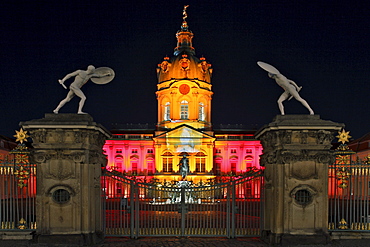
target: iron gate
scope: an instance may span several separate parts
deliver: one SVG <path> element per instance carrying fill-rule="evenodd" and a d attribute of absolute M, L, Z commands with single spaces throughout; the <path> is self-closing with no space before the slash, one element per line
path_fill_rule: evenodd
<path fill-rule="evenodd" d="M 329 231 L 370 231 L 370 165 L 365 162 L 350 163 L 344 162 L 347 164 L 334 164 L 329 166 L 329 223 L 328 227 Z"/>
<path fill-rule="evenodd" d="M 2 159 L 0 159 L 0 231 L 17 230 L 23 230 L 36 229 L 36 165 L 30 163 L 29 158 L 30 153 L 24 144 L 18 144 L 18 146 Z"/>
<path fill-rule="evenodd" d="M 259 236 L 262 222 L 261 195 L 263 179 L 261 171 L 253 171 L 241 178 L 227 182 L 200 186 L 182 186 L 177 183 L 157 184 L 141 182 L 129 179 L 117 173 L 106 172 L 102 177 L 103 199 L 103 211 L 105 227 L 105 235 L 110 236 L 127 236 L 133 238 L 144 236 L 222 236 L 230 238 L 238 237 Z"/>

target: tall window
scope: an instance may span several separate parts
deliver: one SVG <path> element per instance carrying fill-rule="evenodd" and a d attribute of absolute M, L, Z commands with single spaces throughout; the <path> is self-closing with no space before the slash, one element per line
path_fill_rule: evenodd
<path fill-rule="evenodd" d="M 221 159 L 217 159 L 214 164 L 214 168 L 213 169 L 214 175 L 221 175 L 221 167 L 222 161 Z"/>
<path fill-rule="evenodd" d="M 138 163 L 137 162 L 133 162 L 131 163 L 132 167 L 132 173 L 133 173 L 137 174 L 138 170 Z"/>
<path fill-rule="evenodd" d="M 231 172 L 234 174 L 236 174 L 236 167 L 237 163 L 235 162 L 231 162 L 230 166 L 231 164 Z"/>
<path fill-rule="evenodd" d="M 187 119 L 188 119 L 188 101 L 184 100 L 182 102 L 181 100 L 180 111 L 180 118 L 184 120 Z"/>
<path fill-rule="evenodd" d="M 163 172 L 172 172 L 173 170 L 173 156 L 170 152 L 166 152 L 162 157 L 163 161 Z"/>
<path fill-rule="evenodd" d="M 164 120 L 166 121 L 170 120 L 170 102 L 166 102 L 165 104 L 164 111 Z"/>
<path fill-rule="evenodd" d="M 199 151 L 196 155 L 196 172 L 206 172 L 206 155 L 204 153 L 200 152 Z"/>
<path fill-rule="evenodd" d="M 199 103 L 199 112 L 198 116 L 199 114 L 198 119 L 201 121 L 205 121 L 205 110 L 204 105 L 203 103 Z"/>
<path fill-rule="evenodd" d="M 147 165 L 148 169 L 147 167 L 148 175 L 153 175 L 154 173 L 154 166 L 152 161 L 150 162 L 148 162 Z"/>

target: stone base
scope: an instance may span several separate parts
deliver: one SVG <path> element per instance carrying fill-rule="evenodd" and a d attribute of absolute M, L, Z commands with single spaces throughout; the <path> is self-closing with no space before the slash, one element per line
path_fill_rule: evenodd
<path fill-rule="evenodd" d="M 30 240 L 34 237 L 33 236 L 34 231 L 8 231 L 4 232 L 1 232 L 0 235 L 0 240 Z"/>
<path fill-rule="evenodd" d="M 40 244 L 47 244 L 51 246 L 54 244 L 62 244 L 67 246 L 72 245 L 83 246 L 88 245 L 92 245 L 102 243 L 104 240 L 104 235 L 101 233 L 92 233 L 88 234 L 82 234 L 50 235 L 39 235 L 35 236 L 35 241 Z"/>
<path fill-rule="evenodd" d="M 331 239 L 329 234 L 325 233 L 318 233 L 311 235 L 302 235 L 282 234 L 278 234 L 265 231 L 262 234 L 262 240 L 270 245 L 280 245 L 284 246 L 297 245 L 302 245 L 323 244 L 327 244 L 331 242 Z"/>

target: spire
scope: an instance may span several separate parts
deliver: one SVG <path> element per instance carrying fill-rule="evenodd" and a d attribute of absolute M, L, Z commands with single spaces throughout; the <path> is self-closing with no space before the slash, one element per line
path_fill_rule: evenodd
<path fill-rule="evenodd" d="M 185 5 L 183 11 L 183 22 L 181 28 L 182 31 L 188 31 L 188 26 L 186 21 L 187 15 L 186 10 L 189 6 L 190 5 Z"/>
<path fill-rule="evenodd" d="M 181 26 L 181 30 L 180 30 L 176 33 L 177 41 L 177 46 L 174 50 L 174 55 L 176 56 L 180 54 L 180 53 L 184 51 L 190 55 L 194 55 L 195 54 L 195 50 L 192 46 L 192 42 L 193 34 L 189 29 L 186 19 L 188 17 L 186 11 L 189 6 L 190 5 L 185 5 L 183 11 L 183 21 Z"/>

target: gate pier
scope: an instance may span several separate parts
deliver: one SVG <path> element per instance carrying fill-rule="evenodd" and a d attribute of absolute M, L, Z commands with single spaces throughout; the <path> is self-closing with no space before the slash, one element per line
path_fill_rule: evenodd
<path fill-rule="evenodd" d="M 306 242 L 323 244 L 330 241 L 328 231 L 328 166 L 334 161 L 334 154 L 330 149 L 334 134 L 343 128 L 343 124 L 320 119 L 320 115 L 278 115 L 271 123 L 264 127 L 256 133 L 256 138 L 260 140 L 263 146 L 263 153 L 260 160 L 261 166 L 265 166 L 264 176 L 265 180 L 265 198 L 263 239 L 272 244 L 297 244 Z"/>
<path fill-rule="evenodd" d="M 37 166 L 37 194 L 36 198 L 37 224 L 36 238 L 39 243 L 88 244 L 98 242 L 103 236 L 100 177 L 101 173 L 101 166 L 106 164 L 106 158 L 101 151 L 106 139 L 111 135 L 104 127 L 94 122 L 90 115 L 66 114 L 46 114 L 44 118 L 19 123 L 25 130 L 29 131 L 33 141 L 34 150 L 32 156 Z"/>

